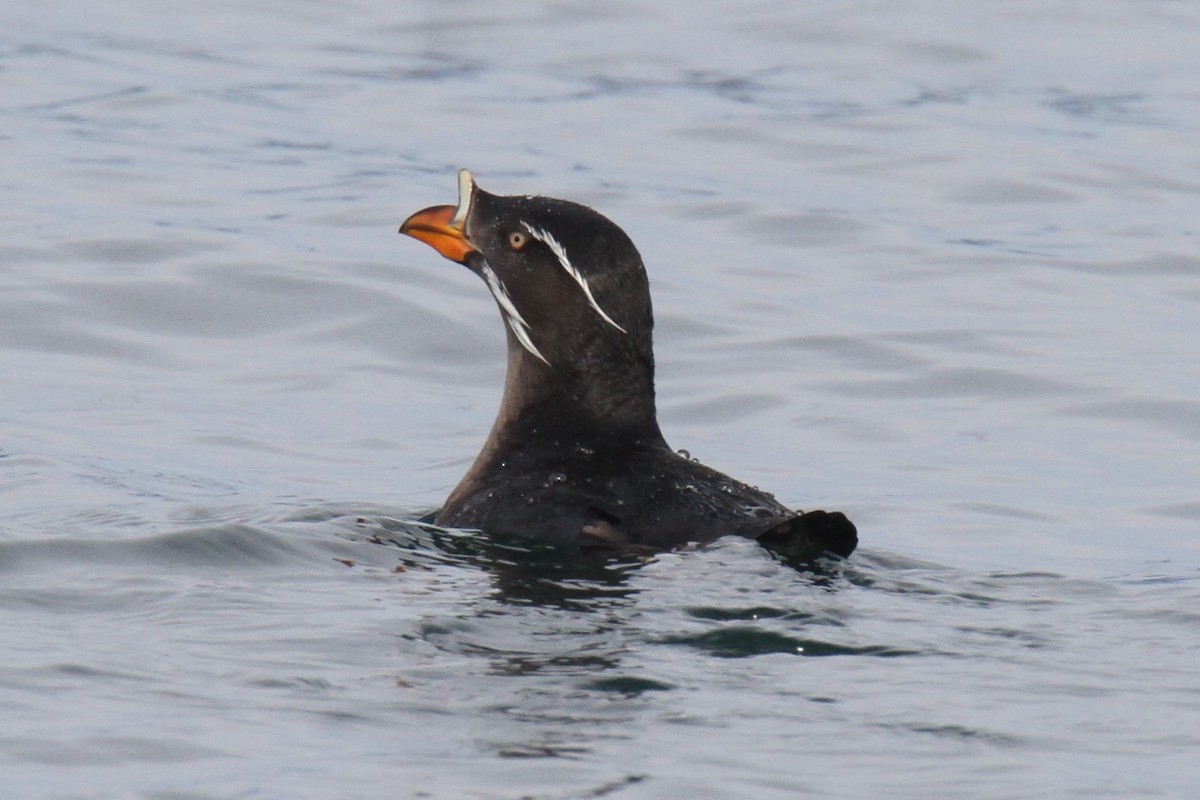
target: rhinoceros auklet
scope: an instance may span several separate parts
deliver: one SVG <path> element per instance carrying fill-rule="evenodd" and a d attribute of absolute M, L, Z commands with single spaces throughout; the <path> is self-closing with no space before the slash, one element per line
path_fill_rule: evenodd
<path fill-rule="evenodd" d="M 405 219 L 399 231 L 431 246 L 447 259 L 467 266 L 484 280 L 498 304 L 507 333 L 507 371 L 501 407 L 483 449 L 434 519 L 438 525 L 477 529 L 496 535 L 524 537 L 573 549 L 616 550 L 664 549 L 734 534 L 754 539 L 792 561 L 809 561 L 825 554 L 847 557 L 857 545 L 856 527 L 840 512 L 792 512 L 769 494 L 735 480 L 670 449 L 656 420 L 651 302 L 647 276 L 639 253 L 622 229 L 596 211 L 574 202 L 535 196 L 497 196 L 479 189 L 468 170 L 459 172 L 459 204 L 429 207 Z"/>

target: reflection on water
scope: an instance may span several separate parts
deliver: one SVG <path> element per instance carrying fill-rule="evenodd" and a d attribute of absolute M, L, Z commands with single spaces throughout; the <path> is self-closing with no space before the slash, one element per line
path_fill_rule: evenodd
<path fill-rule="evenodd" d="M 646 559 L 631 556 L 615 557 L 598 554 L 564 554 L 560 548 L 523 541 L 499 541 L 474 531 L 449 530 L 428 524 L 389 519 L 368 520 L 360 518 L 358 524 L 374 542 L 401 550 L 400 563 L 407 568 L 423 568 L 426 558 L 453 556 L 455 563 L 486 572 L 494 587 L 494 598 L 500 603 L 521 605 L 530 604 L 575 611 L 597 611 L 634 593 L 625 585 L 628 572 L 635 569 Z"/>

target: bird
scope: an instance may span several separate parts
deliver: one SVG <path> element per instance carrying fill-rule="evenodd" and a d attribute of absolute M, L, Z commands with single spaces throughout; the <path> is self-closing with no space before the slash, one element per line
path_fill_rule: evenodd
<path fill-rule="evenodd" d="M 788 562 L 809 563 L 826 557 L 847 558 L 858 545 L 857 529 L 842 512 L 791 510 L 768 493 L 702 464 L 668 445 L 657 419 L 652 338 L 653 314 L 647 273 L 638 250 L 625 232 L 607 217 L 580 203 L 540 196 L 490 194 L 479 187 L 469 170 L 458 172 L 458 203 L 424 208 L 405 219 L 399 230 L 480 276 L 497 304 L 507 337 L 507 366 L 500 408 L 480 453 L 432 519 L 436 525 L 544 543 L 569 552 L 635 553 L 660 552 L 730 536 L 751 538 Z"/>

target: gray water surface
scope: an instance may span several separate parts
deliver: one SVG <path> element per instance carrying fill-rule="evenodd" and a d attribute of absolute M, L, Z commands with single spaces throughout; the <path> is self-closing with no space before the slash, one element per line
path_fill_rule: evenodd
<path fill-rule="evenodd" d="M 0 637 L 0 796 L 25 798 L 1196 797 L 1200 788 L 1200 284 L 1200 8 L 1189 2 L 835 3 L 223 3 L 174 8 L 130 2 L 8 4 L 0 16 Z M 453 200 L 459 166 L 495 193 L 543 193 L 591 204 L 626 229 L 645 257 L 655 297 L 660 417 L 669 442 L 797 507 L 842 509 L 860 525 L 861 550 L 825 573 L 797 573 L 744 540 L 663 555 L 645 562 L 571 563 L 411 522 L 437 506 L 470 463 L 491 423 L 503 378 L 503 331 L 494 304 L 477 278 L 395 231 L 408 212 Z"/>

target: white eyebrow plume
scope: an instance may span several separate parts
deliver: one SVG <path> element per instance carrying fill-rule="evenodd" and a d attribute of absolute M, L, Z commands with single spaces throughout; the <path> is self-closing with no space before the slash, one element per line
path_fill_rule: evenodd
<path fill-rule="evenodd" d="M 529 336 L 529 325 L 523 318 L 513 302 L 502 282 L 489 265 L 485 263 L 482 268 L 481 272 L 491 292 L 500 306 L 506 321 L 520 343 L 526 350 L 549 366 L 548 360 L 542 355 Z"/>
<path fill-rule="evenodd" d="M 537 228 L 522 220 L 523 225 L 532 237 L 544 243 L 556 257 L 563 268 L 576 282 L 584 293 L 591 307 L 609 324 L 622 333 L 626 333 L 625 329 L 614 321 L 599 305 L 592 294 L 587 280 L 571 263 L 563 247 L 553 236 L 543 229 Z"/>
<path fill-rule="evenodd" d="M 459 202 L 450 223 L 451 227 L 461 230 L 464 228 L 467 216 L 469 212 L 474 188 L 474 178 L 468 169 L 460 169 L 458 177 Z"/>

